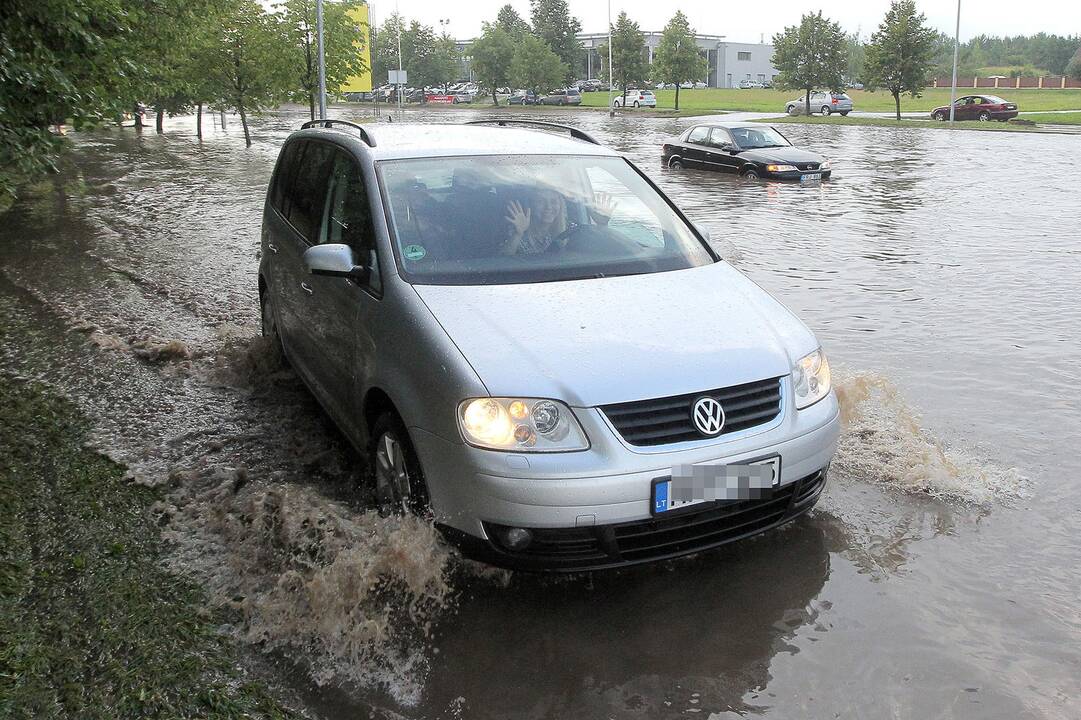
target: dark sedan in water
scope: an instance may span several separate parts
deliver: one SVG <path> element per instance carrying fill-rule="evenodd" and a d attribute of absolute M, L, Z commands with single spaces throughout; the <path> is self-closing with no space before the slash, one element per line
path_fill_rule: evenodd
<path fill-rule="evenodd" d="M 698 125 L 690 128 L 678 138 L 663 145 L 663 163 L 670 168 L 691 167 L 733 173 L 753 179 L 763 178 L 806 182 L 828 179 L 833 171 L 829 159 L 816 153 L 794 147 L 778 130 L 766 125 L 753 123 L 740 125 L 724 124 Z"/>

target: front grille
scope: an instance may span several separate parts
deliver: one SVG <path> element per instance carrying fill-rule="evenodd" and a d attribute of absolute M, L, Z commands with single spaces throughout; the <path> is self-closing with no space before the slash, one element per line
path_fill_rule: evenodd
<path fill-rule="evenodd" d="M 780 414 L 781 402 L 780 379 L 775 378 L 726 388 L 671 397 L 604 406 L 601 409 L 621 436 L 631 445 L 650 446 L 703 439 L 707 437 L 698 431 L 692 420 L 692 406 L 700 398 L 709 396 L 721 403 L 725 413 L 725 422 L 720 435 L 730 434 L 769 422 Z"/>
<path fill-rule="evenodd" d="M 798 166 L 800 170 L 815 170 L 819 168 L 819 163 L 808 163 L 803 165 Z"/>
<path fill-rule="evenodd" d="M 810 508 L 826 481 L 826 471 L 822 470 L 780 488 L 768 498 L 702 505 L 700 509 L 619 524 L 589 527 L 532 529 L 534 541 L 524 550 L 514 551 L 499 545 L 495 531 L 499 526 L 486 524 L 487 533 L 497 554 L 487 558 L 501 564 L 535 569 L 576 570 L 605 567 L 673 557 L 707 549 L 758 533 L 795 517 Z"/>

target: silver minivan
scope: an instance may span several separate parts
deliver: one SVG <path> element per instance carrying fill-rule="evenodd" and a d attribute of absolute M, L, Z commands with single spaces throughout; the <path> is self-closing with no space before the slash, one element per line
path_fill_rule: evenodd
<path fill-rule="evenodd" d="M 383 506 L 427 515 L 469 554 L 512 568 L 583 570 L 675 557 L 764 531 L 810 510 L 823 489 L 838 435 L 838 404 L 831 387 L 829 365 L 814 335 L 780 303 L 722 259 L 694 226 L 637 166 L 580 130 L 527 121 L 502 120 L 461 125 L 358 125 L 330 120 L 309 123 L 286 139 L 264 205 L 259 285 L 263 329 L 346 435 L 370 461 L 376 494 Z"/>

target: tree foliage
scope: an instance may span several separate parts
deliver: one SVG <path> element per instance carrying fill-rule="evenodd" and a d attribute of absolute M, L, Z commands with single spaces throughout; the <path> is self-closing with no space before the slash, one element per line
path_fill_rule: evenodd
<path fill-rule="evenodd" d="M 780 72 L 774 84 L 783 89 L 801 89 L 805 91 L 805 112 L 810 115 L 810 94 L 816 87 L 839 91 L 844 89 L 844 76 L 847 69 L 845 37 L 838 23 L 828 20 L 820 12 L 803 15 L 799 25 L 786 27 L 783 33 L 776 34 L 773 39 L 775 50 L 772 63 Z"/>
<path fill-rule="evenodd" d="M 655 52 L 652 71 L 654 80 L 676 85 L 675 98 L 675 109 L 679 110 L 679 92 L 681 83 L 689 81 L 698 81 L 707 77 L 708 65 L 698 48 L 694 29 L 690 27 L 688 19 L 681 11 L 677 11 L 664 28 L 659 44 Z"/>
<path fill-rule="evenodd" d="M 499 9 L 496 20 L 495 25 L 502 29 L 515 39 L 519 39 L 523 36 L 530 33 L 531 29 L 529 25 L 519 14 L 512 5 L 506 4 Z"/>
<path fill-rule="evenodd" d="M 621 12 L 611 29 L 611 58 L 613 82 L 622 89 L 624 102 L 628 90 L 642 84 L 648 79 L 650 70 L 644 38 L 638 24 L 631 20 L 626 12 Z M 608 53 L 607 43 L 597 49 L 603 61 L 607 61 Z"/>
<path fill-rule="evenodd" d="M 878 30 L 874 33 L 866 50 L 865 83 L 869 89 L 885 88 L 894 96 L 896 109 L 896 119 L 900 120 L 900 95 L 907 93 L 916 98 L 926 85 L 933 68 L 936 36 L 934 31 L 927 26 L 925 15 L 917 12 L 914 0 L 894 0 Z"/>
<path fill-rule="evenodd" d="M 570 15 L 566 0 L 530 0 L 532 27 L 534 34 L 548 45 L 566 67 L 564 79 L 570 79 L 580 65 L 584 52 L 577 38 L 577 33 L 581 31 L 581 25 L 578 19 Z"/>
<path fill-rule="evenodd" d="M 496 88 L 511 84 L 512 65 L 514 60 L 517 43 L 514 36 L 503 27 L 498 21 L 492 24 L 485 24 L 483 33 L 474 43 L 472 49 L 472 65 L 478 84 L 491 90 L 493 104 L 498 104 Z"/>
<path fill-rule="evenodd" d="M 847 62 L 846 79 L 847 83 L 862 82 L 866 57 L 866 46 L 863 42 L 858 32 L 846 36 L 846 46 Z"/>
<path fill-rule="evenodd" d="M 555 88 L 563 83 L 567 75 L 567 68 L 558 55 L 542 40 L 531 35 L 526 35 L 517 44 L 511 65 L 511 78 L 514 85 L 540 94 Z"/>
<path fill-rule="evenodd" d="M 316 0 L 285 0 L 282 8 L 281 21 L 292 46 L 292 63 L 296 80 L 290 94 L 291 100 L 308 103 L 311 118 L 315 120 L 315 112 L 319 82 L 318 73 L 318 52 Z M 356 0 L 343 0 L 342 2 L 324 3 L 323 13 L 325 74 L 327 88 L 332 90 L 342 86 L 348 78 L 365 72 L 368 68 L 359 51 L 356 42 L 363 39 L 362 29 L 357 27 L 349 13 L 361 4 Z"/>
<path fill-rule="evenodd" d="M 1065 70 L 1065 74 L 1074 79 L 1081 80 L 1081 47 L 1079 47 L 1067 65 Z"/>

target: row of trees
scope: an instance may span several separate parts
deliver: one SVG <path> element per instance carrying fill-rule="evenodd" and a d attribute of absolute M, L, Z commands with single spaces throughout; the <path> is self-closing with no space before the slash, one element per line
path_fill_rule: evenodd
<path fill-rule="evenodd" d="M 0 7 L 0 193 L 13 195 L 17 181 L 37 176 L 54 167 L 63 140 L 49 130 L 56 124 L 71 123 L 78 129 L 116 121 L 123 114 L 145 103 L 156 115 L 156 128 L 161 133 L 164 116 L 198 110 L 200 131 L 203 106 L 234 110 L 241 116 L 246 142 L 251 144 L 247 115 L 289 100 L 308 103 L 313 116 L 317 81 L 315 0 L 286 0 L 269 12 L 258 0 L 137 0 L 123 4 L 110 0 L 11 0 Z M 346 0 L 325 5 L 325 37 L 328 85 L 332 87 L 365 69 L 355 46 L 358 30 L 348 14 L 360 0 Z"/>

